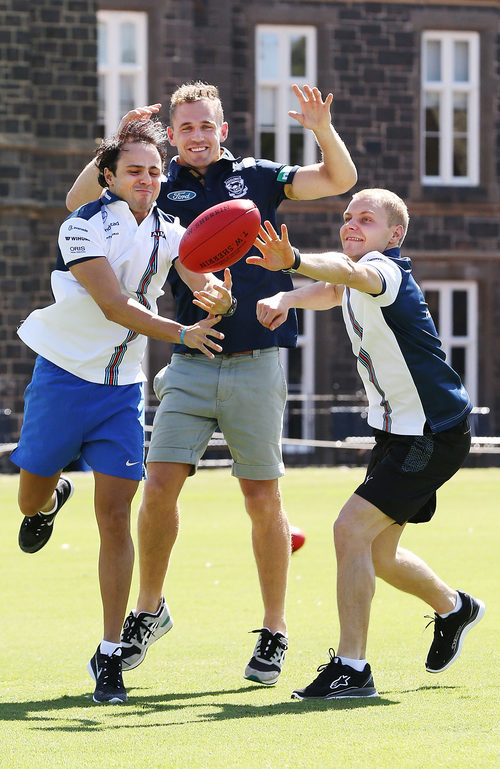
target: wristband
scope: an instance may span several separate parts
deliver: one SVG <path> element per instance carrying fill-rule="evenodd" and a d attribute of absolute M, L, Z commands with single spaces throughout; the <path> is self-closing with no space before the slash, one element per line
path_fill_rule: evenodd
<path fill-rule="evenodd" d="M 180 344 L 184 344 L 184 337 L 187 327 L 184 326 L 181 331 L 180 336 L 179 342 Z"/>
<path fill-rule="evenodd" d="M 237 307 L 237 300 L 235 296 L 232 296 L 231 304 L 229 310 L 228 308 L 227 312 L 221 315 L 222 318 L 228 318 L 234 315 L 235 312 Z"/>
<path fill-rule="evenodd" d="M 282 269 L 281 272 L 289 274 L 297 272 L 301 264 L 301 258 L 299 250 L 295 247 L 291 246 L 294 256 L 294 262 L 291 267 L 286 269 Z"/>

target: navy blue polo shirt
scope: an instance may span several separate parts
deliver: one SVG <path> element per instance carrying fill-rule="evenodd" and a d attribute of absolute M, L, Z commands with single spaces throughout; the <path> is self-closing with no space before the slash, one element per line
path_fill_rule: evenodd
<path fill-rule="evenodd" d="M 158 207 L 167 213 L 178 217 L 185 228 L 200 214 L 213 205 L 230 199 L 247 198 L 255 202 L 260 211 L 262 221 L 268 220 L 277 227 L 276 210 L 285 197 L 284 188 L 287 183 L 291 183 L 298 166 L 288 166 L 266 160 L 250 158 L 236 158 L 225 148 L 220 159 L 209 167 L 204 176 L 189 167 L 179 165 L 175 157 L 170 163 L 166 181 L 162 183 L 157 203 Z M 256 319 L 256 304 L 259 299 L 293 289 L 293 284 L 290 275 L 279 272 L 273 272 L 247 264 L 244 257 L 231 267 L 233 293 L 238 302 L 236 313 L 232 317 L 220 320 L 216 328 L 224 333 L 223 348 L 224 353 L 240 352 L 247 350 L 268 348 L 273 346 L 295 347 L 297 339 L 297 319 L 295 310 L 290 310 L 287 321 L 274 332 L 263 327 Z M 176 320 L 184 325 L 191 325 L 207 315 L 192 303 L 193 295 L 172 267 L 167 277 L 176 303 Z M 188 349 L 184 345 L 176 344 L 173 352 L 184 352 Z M 223 270 L 215 274 L 223 280 Z M 253 246 L 249 253 L 260 253 Z"/>

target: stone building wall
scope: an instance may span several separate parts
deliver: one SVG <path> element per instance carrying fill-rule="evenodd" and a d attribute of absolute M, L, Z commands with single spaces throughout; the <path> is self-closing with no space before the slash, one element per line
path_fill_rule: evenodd
<path fill-rule="evenodd" d="M 218 84 L 230 126 L 228 146 L 236 154 L 254 154 L 255 25 L 260 24 L 316 24 L 318 37 L 318 85 L 323 93 L 334 91 L 333 115 L 336 127 L 350 149 L 360 177 L 355 189 L 385 185 L 407 199 L 412 221 L 405 245 L 406 254 L 413 257 L 417 279 L 476 279 L 479 287 L 479 402 L 492 408 L 492 429 L 500 432 L 500 362 L 497 319 L 500 313 L 500 151 L 500 12 L 497 0 L 389 1 L 283 0 L 142 0 L 56 0 L 6 0 L 0 7 L 0 40 L 2 53 L 0 127 L 0 276 L 3 288 L 0 307 L 0 409 L 11 409 L 18 428 L 22 411 L 22 393 L 31 373 L 33 355 L 17 339 L 15 328 L 33 308 L 50 302 L 49 274 L 55 258 L 57 230 L 66 213 L 64 201 L 69 185 L 94 152 L 96 139 L 96 9 L 148 11 L 149 19 L 149 100 L 163 102 L 162 119 L 168 122 L 167 105 L 171 91 L 184 81 L 200 78 Z M 481 180 L 478 188 L 423 187 L 420 180 L 419 112 L 421 32 L 426 29 L 477 30 L 481 36 Z M 312 202 L 285 202 L 279 209 L 297 247 L 315 250 L 338 248 L 338 229 L 349 194 Z M 317 392 L 351 392 L 360 386 L 338 311 L 317 316 Z M 151 344 L 151 373 L 169 358 L 169 346 Z M 171 314 L 172 301 L 167 295 L 160 304 L 160 312 Z"/>

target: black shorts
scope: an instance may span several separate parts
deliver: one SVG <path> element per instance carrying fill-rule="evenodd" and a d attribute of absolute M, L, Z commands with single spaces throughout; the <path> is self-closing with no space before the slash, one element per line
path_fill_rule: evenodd
<path fill-rule="evenodd" d="M 354 492 L 374 505 L 399 524 L 425 522 L 431 520 L 436 508 L 436 490 L 455 474 L 465 461 L 470 450 L 471 434 L 469 422 L 465 419 L 453 428 L 437 433 L 432 433 L 426 429 L 422 436 L 402 436 L 375 430 L 375 445 L 372 451 L 364 482 Z"/>

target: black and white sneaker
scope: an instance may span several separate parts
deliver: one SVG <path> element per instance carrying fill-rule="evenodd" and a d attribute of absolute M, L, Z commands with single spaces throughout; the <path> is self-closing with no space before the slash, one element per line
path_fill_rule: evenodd
<path fill-rule="evenodd" d="M 21 550 L 28 553 L 34 553 L 43 548 L 50 538 L 52 534 L 54 521 L 55 517 L 61 508 L 71 497 L 74 491 L 74 486 L 71 480 L 61 475 L 55 489 L 57 506 L 55 511 L 49 514 L 39 512 L 32 516 L 25 516 L 20 528 L 18 539 Z"/>
<path fill-rule="evenodd" d="M 122 703 L 127 701 L 127 696 L 122 677 L 122 667 L 120 649 L 116 650 L 111 656 L 100 653 L 100 646 L 98 646 L 96 652 L 87 665 L 87 670 L 96 683 L 96 687 L 93 696 L 94 702 L 101 703 Z"/>
<path fill-rule="evenodd" d="M 317 667 L 319 674 L 314 681 L 303 689 L 297 689 L 292 692 L 291 698 L 300 700 L 309 699 L 328 699 L 374 697 L 378 697 L 378 693 L 374 685 L 371 669 L 367 662 L 364 669 L 360 672 L 347 665 L 343 664 L 332 648 L 329 648 L 330 661 Z"/>
<path fill-rule="evenodd" d="M 174 623 L 163 595 L 157 613 L 140 612 L 136 615 L 131 611 L 125 620 L 121 637 L 122 659 L 122 669 L 126 671 L 136 668 L 144 660 L 148 647 L 160 638 L 172 628 Z"/>
<path fill-rule="evenodd" d="M 288 638 L 278 631 L 273 634 L 266 628 L 262 628 L 250 632 L 259 633 L 259 637 L 254 650 L 253 655 L 245 669 L 244 676 L 247 679 L 265 685 L 274 685 L 277 681 L 281 672 L 286 652 L 288 648 Z"/>
<path fill-rule="evenodd" d="M 444 619 L 436 613 L 426 627 L 434 622 L 434 636 L 425 665 L 427 671 L 431 673 L 439 673 L 449 667 L 457 658 L 460 654 L 465 636 L 482 618 L 485 612 L 485 606 L 483 602 L 462 591 L 457 591 L 461 597 L 462 603 L 460 610 L 451 614 Z"/>

